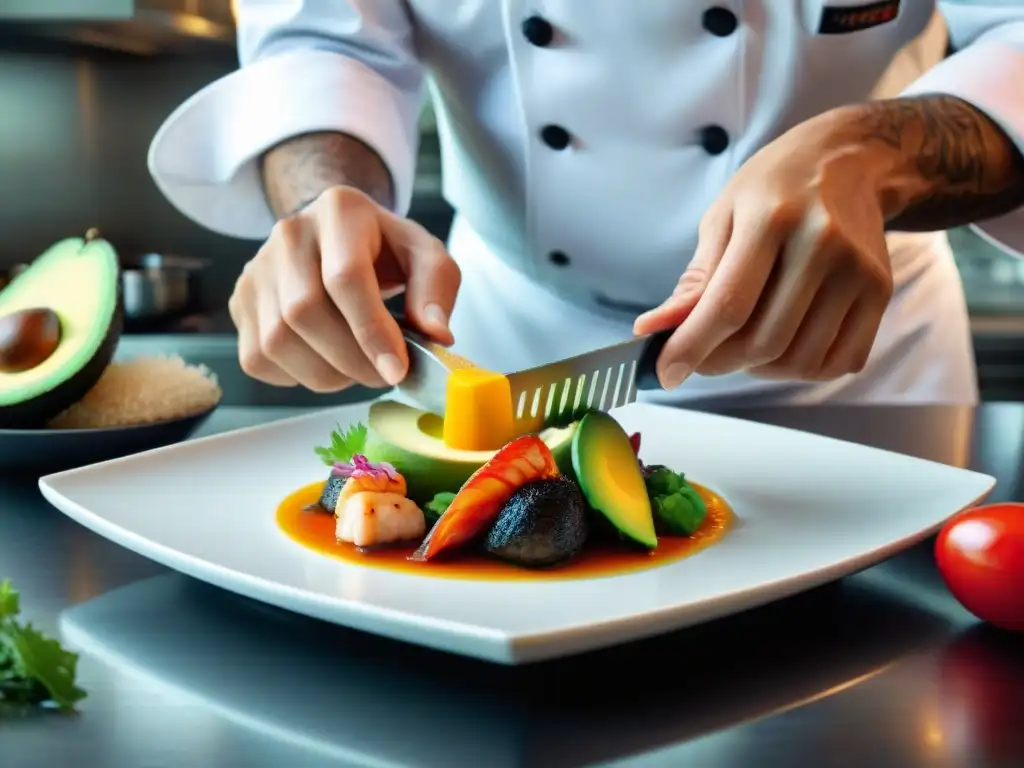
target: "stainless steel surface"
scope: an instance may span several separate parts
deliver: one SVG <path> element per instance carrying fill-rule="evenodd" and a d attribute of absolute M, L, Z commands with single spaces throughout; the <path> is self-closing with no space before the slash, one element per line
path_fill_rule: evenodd
<path fill-rule="evenodd" d="M 1024 315 L 1024 259 L 1005 251 L 984 239 L 967 226 L 949 231 L 948 235 L 962 282 L 969 309 L 974 316 L 1015 314 L 1019 316 Z"/>
<path fill-rule="evenodd" d="M 560 767 L 604 765 L 715 768 L 1008 768 L 1024 764 L 1024 641 L 981 626 L 949 596 L 937 573 L 927 544 L 832 586 L 706 626 L 606 652 L 523 669 L 497 667 L 379 639 L 280 612 L 173 574 L 85 530 L 48 506 L 30 479 L 0 485 L 0 571 L 21 587 L 26 616 L 81 650 L 80 680 L 90 693 L 77 717 L 43 715 L 0 722 L 0 765 L 16 767 L 89 766 L 108 768 L 248 768 L 302 766 Z M 733 413 L 987 471 L 999 479 L 992 500 L 1021 498 L 1024 406 L 988 404 L 979 409 L 921 408 L 780 409 Z M 202 430 L 211 433 L 292 415 L 298 410 L 225 407 Z"/>
<path fill-rule="evenodd" d="M 234 239 L 206 230 L 179 213 L 162 195 L 149 176 L 146 160 L 150 142 L 162 123 L 183 101 L 216 79 L 238 68 L 234 47 L 203 53 L 138 58 L 26 38 L 21 24 L 0 24 L 0 133 L 5 151 L 0 150 L 0 269 L 31 260 L 63 237 L 80 236 L 87 226 L 97 226 L 121 252 L 159 251 L 210 258 L 210 265 L 203 275 L 202 292 L 207 309 L 224 308 L 243 265 L 259 250 L 259 241 Z M 441 199 L 439 143 L 426 111 L 410 217 L 443 240 L 451 223 L 451 208 Z"/>
<path fill-rule="evenodd" d="M 88 20 L 121 19 L 130 16 L 134 5 L 134 0 L 0 0 L 0 20 L 7 21 L 52 20 Z"/>
<path fill-rule="evenodd" d="M 0 2 L 0 21 L 17 21 L 23 24 L 23 33 L 78 43 L 103 49 L 138 55 L 150 55 L 171 51 L 200 51 L 209 46 L 230 49 L 235 44 L 235 26 L 230 0 L 32 0 L 28 2 Z"/>

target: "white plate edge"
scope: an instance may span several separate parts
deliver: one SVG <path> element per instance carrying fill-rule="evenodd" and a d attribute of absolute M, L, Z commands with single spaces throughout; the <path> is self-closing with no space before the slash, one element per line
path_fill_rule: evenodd
<path fill-rule="evenodd" d="M 65 515 L 102 537 L 138 555 L 184 575 L 255 601 L 334 624 L 339 622 L 324 618 L 325 614 L 341 612 L 356 622 L 340 625 L 404 642 L 412 642 L 393 632 L 367 629 L 367 624 L 379 625 L 373 619 L 383 619 L 391 624 L 384 628 L 427 630 L 420 644 L 448 652 L 452 645 L 439 642 L 457 637 L 469 637 L 487 648 L 487 654 L 462 650 L 458 653 L 490 661 L 513 663 L 509 654 L 511 634 L 480 626 L 456 622 L 375 606 L 362 606 L 341 598 L 320 597 L 313 593 L 270 581 L 185 554 L 112 523 L 64 496 L 40 478 L 39 489 L 47 501 Z M 323 612 L 317 609 L 322 606 L 328 606 L 336 610 Z M 294 605 L 302 605 L 305 610 L 296 610 Z"/>
<path fill-rule="evenodd" d="M 111 541 L 172 570 L 250 599 L 333 623 L 317 610 L 322 604 L 338 608 L 356 622 L 349 627 L 409 643 L 393 631 L 366 630 L 362 619 L 382 618 L 396 629 L 424 629 L 441 634 L 438 640 L 451 640 L 453 636 L 469 637 L 487 646 L 487 654 L 466 649 L 457 653 L 494 662 L 512 664 L 545 659 L 655 636 L 690 624 L 674 625 L 674 618 L 680 611 L 693 611 L 696 606 L 730 603 L 740 596 L 755 598 L 738 611 L 728 610 L 706 612 L 697 623 L 753 608 L 812 588 L 869 567 L 911 547 L 933 534 L 954 516 L 986 499 L 996 485 L 996 478 L 982 472 L 908 454 L 794 428 L 700 410 L 671 408 L 717 421 L 724 420 L 742 423 L 746 427 L 779 430 L 888 455 L 906 461 L 933 465 L 985 482 L 988 488 L 967 505 L 951 513 L 942 520 L 894 542 L 813 571 L 686 604 L 595 623 L 584 623 L 535 633 L 512 634 L 466 623 L 452 622 L 403 611 L 354 605 L 342 598 L 320 598 L 316 594 L 272 582 L 184 554 L 118 526 L 75 503 L 50 484 L 84 472 L 117 463 L 129 463 L 137 457 L 164 452 L 189 450 L 190 444 L 226 440 L 294 423 L 314 420 L 332 412 L 367 409 L 378 398 L 335 405 L 280 418 L 43 476 L 38 483 L 43 496 L 57 509 L 80 524 Z M 622 631 L 623 627 L 641 617 L 656 628 L 636 632 Z M 624 408 L 647 411 L 665 410 L 665 405 L 637 402 Z M 427 635 L 418 644 L 448 652 L 452 649 Z M 286 599 L 307 608 L 300 612 L 281 601 Z M 550 645 L 576 650 L 551 652 Z M 610 634 L 619 640 L 593 642 Z"/>
<path fill-rule="evenodd" d="M 363 402 L 370 403 L 374 401 L 359 401 L 354 403 L 329 406 L 311 411 L 274 419 L 258 424 L 238 428 L 186 440 L 171 444 L 141 451 L 128 455 L 68 469 L 42 476 L 39 480 L 60 480 L 103 467 L 108 468 L 113 465 L 128 463 L 140 457 L 147 457 L 187 450 L 193 445 L 214 443 L 241 435 L 257 432 L 272 428 L 280 424 L 309 420 L 335 410 L 361 407 Z M 208 414 L 212 416 L 216 408 Z"/>
<path fill-rule="evenodd" d="M 441 642 L 454 636 L 469 637 L 488 648 L 486 654 L 466 649 L 459 653 L 484 660 L 511 665 L 541 661 L 651 637 L 757 607 L 796 594 L 871 567 L 918 544 L 942 528 L 950 519 L 982 502 L 996 486 L 996 477 L 971 471 L 978 480 L 986 480 L 986 488 L 971 501 L 937 521 L 902 538 L 812 571 L 677 606 L 598 622 L 589 622 L 533 633 L 513 634 L 465 623 L 448 621 L 381 607 L 356 605 L 342 598 L 322 598 L 311 592 L 286 586 L 187 555 L 112 523 L 64 496 L 41 478 L 38 484 L 43 495 L 55 508 L 85 527 L 132 552 L 192 578 L 250 599 L 331 623 L 337 623 L 315 609 L 323 604 L 335 607 L 358 622 L 344 626 L 410 643 L 400 635 L 402 629 L 427 629 L 431 632 L 417 643 L 449 653 L 452 645 Z M 385 631 L 366 629 L 362 619 L 382 618 L 392 625 Z M 677 615 L 696 611 L 702 617 L 696 622 L 676 624 Z M 738 600 L 745 605 L 738 611 L 725 607 Z M 645 626 L 630 627 L 640 618 Z M 968 471 L 938 463 L 949 470 Z M 294 605 L 303 605 L 307 610 L 295 611 Z"/>
<path fill-rule="evenodd" d="M 576 653 L 647 638 L 742 612 L 807 591 L 835 580 L 858 573 L 906 551 L 938 532 L 949 520 L 983 501 L 996 486 L 996 478 L 982 473 L 974 473 L 989 480 L 988 488 L 973 500 L 940 520 L 902 538 L 814 570 L 764 583 L 748 588 L 687 603 L 625 617 L 535 633 L 510 635 L 511 652 L 520 660 L 544 660 L 543 645 L 554 643 L 571 648 Z M 677 614 L 692 611 L 701 612 L 700 621 L 679 625 L 674 623 Z M 647 625 L 638 632 L 630 632 L 627 624 L 641 618 Z M 738 610 L 724 609 L 723 603 L 742 601 L 745 606 Z M 598 643 L 588 643 L 596 634 L 605 639 Z M 717 606 L 725 610 L 700 611 L 704 608 Z M 537 655 L 532 646 L 542 646 L 542 653 Z M 616 639 L 607 643 L 608 632 Z M 579 639 L 575 635 L 587 635 Z"/>

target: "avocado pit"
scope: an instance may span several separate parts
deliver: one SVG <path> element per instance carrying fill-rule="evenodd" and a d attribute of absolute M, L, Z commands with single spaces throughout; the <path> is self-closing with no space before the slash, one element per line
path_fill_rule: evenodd
<path fill-rule="evenodd" d="M 59 346 L 61 335 L 60 318 L 52 309 L 39 307 L 21 310 L 0 318 L 0 372 L 8 374 L 21 373 L 35 368 L 51 356 Z"/>

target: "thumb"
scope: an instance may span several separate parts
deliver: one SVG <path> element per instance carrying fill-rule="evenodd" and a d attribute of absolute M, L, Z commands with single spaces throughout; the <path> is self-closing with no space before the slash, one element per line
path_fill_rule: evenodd
<path fill-rule="evenodd" d="M 720 263 L 731 234 L 732 220 L 731 214 L 723 223 L 703 227 L 694 255 L 679 279 L 673 292 L 661 305 L 642 314 L 635 319 L 634 330 L 635 335 L 643 335 L 680 326 L 693 310 L 706 289 L 711 278 Z"/>
<path fill-rule="evenodd" d="M 405 316 L 421 331 L 439 343 L 450 346 L 455 340 L 448 325 L 461 282 L 461 271 L 440 241 L 421 228 L 410 238 L 407 233 L 403 243 L 404 252 L 401 256 L 406 274 L 405 295 Z"/>

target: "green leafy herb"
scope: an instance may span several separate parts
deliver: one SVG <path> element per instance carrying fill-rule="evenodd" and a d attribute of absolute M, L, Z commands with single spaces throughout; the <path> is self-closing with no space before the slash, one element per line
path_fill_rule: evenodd
<path fill-rule="evenodd" d="M 336 463 L 346 463 L 351 462 L 353 455 L 364 453 L 367 434 L 367 428 L 364 424 L 357 422 L 345 430 L 341 425 L 337 425 L 331 436 L 331 442 L 329 446 L 319 446 L 313 449 L 326 466 L 331 466 Z"/>
<path fill-rule="evenodd" d="M 61 709 L 73 709 L 76 703 L 87 694 L 76 685 L 78 655 L 64 649 L 58 641 L 48 637 L 28 623 L 19 623 L 20 599 L 8 578 L 0 583 L 0 705 L 29 706 L 51 702 Z"/>
<path fill-rule="evenodd" d="M 676 472 L 666 467 L 662 467 L 651 468 L 648 475 L 645 480 L 649 495 L 654 496 L 662 496 L 671 494 L 676 492 L 682 488 L 685 483 L 685 475 Z"/>
<path fill-rule="evenodd" d="M 704 522 L 707 514 L 707 509 L 703 499 L 693 486 L 686 482 L 684 474 L 675 472 L 665 467 L 658 467 L 651 470 L 645 480 L 657 528 L 671 534 L 688 536 L 696 532 Z"/>
<path fill-rule="evenodd" d="M 423 509 L 428 529 L 433 526 L 450 505 L 455 498 L 456 494 L 449 492 L 439 492 L 425 505 Z"/>

